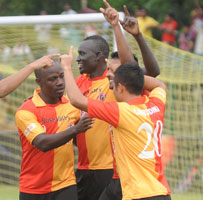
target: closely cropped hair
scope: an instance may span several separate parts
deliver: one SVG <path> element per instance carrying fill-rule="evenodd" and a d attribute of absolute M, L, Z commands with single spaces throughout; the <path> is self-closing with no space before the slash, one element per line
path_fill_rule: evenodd
<path fill-rule="evenodd" d="M 143 71 L 139 66 L 139 65 L 135 63 L 130 62 L 125 64 L 124 64 L 117 68 L 114 74 L 115 74 L 114 80 L 116 88 L 119 82 L 120 83 L 125 86 L 128 92 L 132 94 L 140 95 L 142 92 L 144 84 L 144 76 Z"/>
<path fill-rule="evenodd" d="M 40 69 L 36 69 L 34 72 L 36 78 L 39 79 L 42 77 L 44 72 L 46 72 L 46 68 L 42 68 Z M 60 62 L 55 59 L 53 59 L 55 64 L 53 65 L 56 66 L 61 66 Z"/>
<path fill-rule="evenodd" d="M 111 59 L 119 59 L 119 56 L 118 51 L 115 51 L 111 53 Z M 138 63 L 138 59 L 135 55 L 134 53 L 133 56 L 134 60 Z"/>
<path fill-rule="evenodd" d="M 94 36 L 90 36 L 84 39 L 84 41 L 89 40 L 93 40 L 96 44 L 96 48 L 98 49 L 96 49 L 99 53 L 99 51 L 102 52 L 106 59 L 107 57 L 108 59 L 110 48 L 109 50 L 109 46 L 106 40 L 102 37 L 98 35 L 92 35 Z"/>
<path fill-rule="evenodd" d="M 41 78 L 42 69 L 36 69 L 34 72 L 36 78 L 39 79 Z"/>

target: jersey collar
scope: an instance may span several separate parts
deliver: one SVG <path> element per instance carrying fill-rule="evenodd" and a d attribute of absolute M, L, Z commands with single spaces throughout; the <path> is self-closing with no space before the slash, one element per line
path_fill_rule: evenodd
<path fill-rule="evenodd" d="M 133 105 L 144 104 L 146 101 L 147 100 L 145 96 L 139 96 L 141 97 L 136 97 L 132 99 L 127 102 L 128 104 Z"/>
<path fill-rule="evenodd" d="M 47 105 L 39 95 L 39 94 L 41 90 L 42 89 L 36 89 L 34 92 L 34 94 L 32 100 L 36 107 L 43 107 Z M 62 103 L 63 104 L 68 102 L 67 98 L 64 96 L 62 96 L 61 101 L 58 103 L 54 105 L 56 105 Z"/>
<path fill-rule="evenodd" d="M 96 81 L 97 80 L 104 79 L 105 78 L 108 71 L 108 69 L 106 69 L 103 74 L 103 75 L 98 77 L 92 78 L 89 77 L 89 74 L 84 74 L 85 77 L 91 81 Z"/>

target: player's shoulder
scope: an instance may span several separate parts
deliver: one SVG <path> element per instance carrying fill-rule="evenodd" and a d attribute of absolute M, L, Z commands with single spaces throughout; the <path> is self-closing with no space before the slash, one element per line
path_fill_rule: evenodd
<path fill-rule="evenodd" d="M 87 79 L 87 77 L 83 74 L 79 75 L 75 80 L 77 81 L 75 82 Z"/>
<path fill-rule="evenodd" d="M 35 106 L 32 100 L 33 96 L 32 96 L 28 98 L 24 100 L 24 101 L 18 109 L 17 111 L 22 110 L 32 110 L 36 107 Z"/>
<path fill-rule="evenodd" d="M 158 87 L 154 89 L 150 92 L 149 98 L 150 96 L 151 99 L 155 99 L 153 98 L 161 100 L 165 105 L 166 99 L 166 92 L 163 88 L 159 87 Z"/>
<path fill-rule="evenodd" d="M 87 77 L 87 75 L 86 77 L 83 73 L 82 75 L 80 75 L 75 79 L 76 83 L 78 86 L 81 85 L 88 80 Z"/>
<path fill-rule="evenodd" d="M 163 96 L 164 98 L 166 96 L 166 92 L 163 88 L 159 87 L 154 88 L 150 93 L 150 97 L 152 95 L 159 94 Z"/>

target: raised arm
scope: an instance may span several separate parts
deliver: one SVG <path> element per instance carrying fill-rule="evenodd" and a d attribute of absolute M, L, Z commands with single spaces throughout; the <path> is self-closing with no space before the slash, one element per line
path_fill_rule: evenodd
<path fill-rule="evenodd" d="M 159 87 L 165 90 L 166 90 L 166 88 L 165 84 L 161 81 L 158 80 L 158 79 L 148 76 L 145 75 L 144 78 L 144 89 L 150 91 L 151 91 L 156 88 Z"/>
<path fill-rule="evenodd" d="M 139 47 L 141 51 L 142 56 L 145 68 L 143 68 L 144 72 L 146 75 L 155 77 L 160 74 L 160 71 L 159 66 L 151 50 L 147 44 L 140 31 L 139 32 L 139 27 L 138 22 L 135 17 L 132 17 L 130 16 L 126 6 L 124 4 L 124 7 L 125 17 L 123 21 L 120 21 L 121 24 L 124 30 L 125 30 L 133 36 L 137 42 Z"/>
<path fill-rule="evenodd" d="M 26 66 L 22 69 L 16 73 L 7 77 L 0 81 L 0 98 L 4 97 L 13 91 L 29 76 L 34 70 L 39 69 L 45 67 L 49 67 L 54 65 L 54 61 L 52 59 L 53 57 L 61 55 L 59 54 L 50 54 L 52 55 L 47 55 L 33 62 Z"/>
<path fill-rule="evenodd" d="M 65 82 L 66 90 L 67 94 L 72 105 L 81 110 L 87 111 L 88 101 L 88 99 L 84 96 L 83 95 L 80 90 L 76 84 L 72 71 L 73 57 L 73 48 L 71 45 L 69 55 L 64 55 L 60 56 L 61 65 L 64 71 Z"/>
<path fill-rule="evenodd" d="M 106 0 L 103 0 L 104 3 L 106 7 L 106 9 L 102 8 L 100 8 L 100 10 L 103 14 L 105 18 L 111 25 L 115 35 L 117 45 L 119 56 L 122 65 L 123 64 L 127 62 L 135 62 L 130 48 L 121 30 L 119 22 L 119 13 L 113 8 L 110 5 Z"/>

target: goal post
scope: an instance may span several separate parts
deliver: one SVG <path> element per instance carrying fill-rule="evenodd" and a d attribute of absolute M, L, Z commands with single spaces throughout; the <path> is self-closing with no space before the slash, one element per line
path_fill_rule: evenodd
<path fill-rule="evenodd" d="M 203 160 L 202 162 L 203 143 L 203 57 L 176 48 L 168 45 L 149 37 L 145 37 L 146 42 L 148 43 L 159 64 L 161 73 L 158 78 L 164 82 L 167 86 L 167 98 L 163 134 L 162 153 L 166 176 L 172 191 L 172 196 L 184 195 L 176 199 L 193 200 L 200 200 L 203 189 Z M 74 60 L 77 56 L 77 49 L 81 41 L 86 37 L 92 34 L 98 34 L 104 37 L 109 44 L 111 52 L 116 49 L 115 40 L 111 26 L 107 23 L 101 13 L 95 13 L 91 14 L 58 15 L 36 16 L 0 17 L 0 79 L 14 73 L 27 64 L 44 55 L 51 53 L 67 53 L 70 45 L 74 45 Z M 30 97 L 37 86 L 35 82 L 35 78 L 33 73 L 21 86 L 5 98 L 0 99 L 0 104 L 1 108 L 0 117 L 0 184 L 7 184 L 18 185 L 18 179 L 20 168 L 20 154 L 21 148 L 19 144 L 17 131 L 15 126 L 14 117 L 16 110 L 26 98 Z M 138 57 L 140 67 L 144 66 L 141 53 L 135 40 L 130 34 L 125 33 L 126 38 L 133 52 Z M 74 62 L 74 76 L 80 75 L 76 64 Z M 119 13 L 121 20 L 125 14 Z"/>

